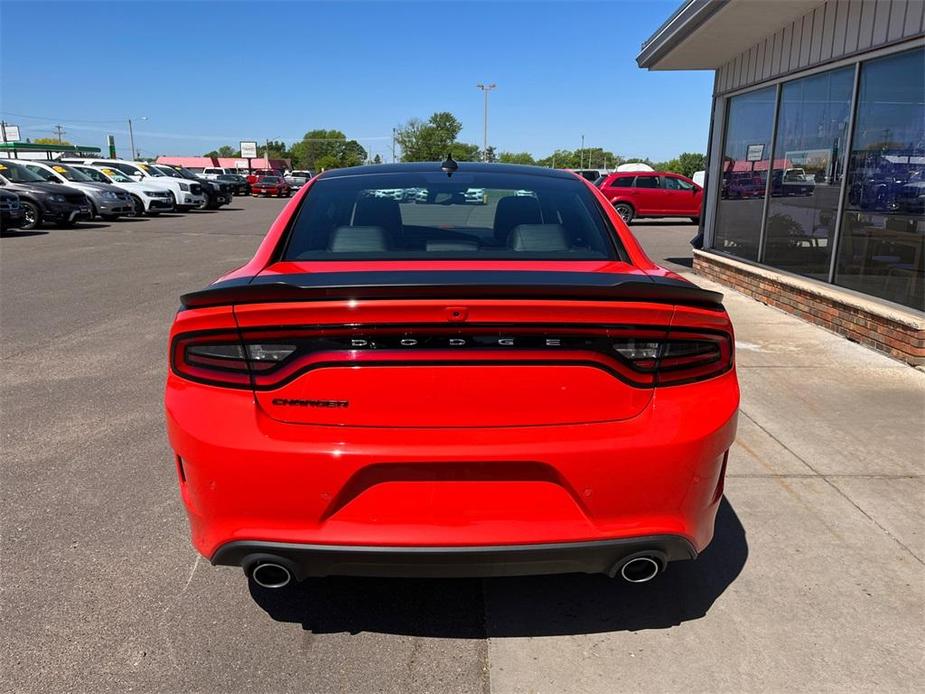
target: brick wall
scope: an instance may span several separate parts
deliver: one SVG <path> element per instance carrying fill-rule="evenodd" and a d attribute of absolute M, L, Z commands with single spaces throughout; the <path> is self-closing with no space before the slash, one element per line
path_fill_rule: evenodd
<path fill-rule="evenodd" d="M 912 365 L 925 365 L 925 319 L 910 313 L 898 320 L 896 309 L 879 310 L 875 305 L 868 307 L 859 304 L 868 303 L 855 301 L 829 285 L 821 285 L 818 290 L 809 287 L 807 280 L 793 278 L 705 252 L 695 252 L 693 267 L 696 272 L 711 280 L 730 287 L 761 302 L 792 314 L 844 336 L 853 341 L 874 348 Z"/>

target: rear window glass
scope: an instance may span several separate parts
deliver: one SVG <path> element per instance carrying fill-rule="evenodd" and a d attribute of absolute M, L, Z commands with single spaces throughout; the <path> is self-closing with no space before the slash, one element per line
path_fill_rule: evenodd
<path fill-rule="evenodd" d="M 614 234 L 595 198 L 583 183 L 575 179 L 518 174 L 469 173 L 412 173 L 374 174 L 317 179 L 296 214 L 283 255 L 284 260 L 401 259 L 533 259 L 574 260 L 624 257 Z"/>

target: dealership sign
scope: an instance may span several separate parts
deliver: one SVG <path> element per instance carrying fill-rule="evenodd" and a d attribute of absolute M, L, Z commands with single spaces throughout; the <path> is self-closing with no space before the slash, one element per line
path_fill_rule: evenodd
<path fill-rule="evenodd" d="M 7 142 L 18 142 L 21 138 L 19 127 L 18 125 L 2 124 L 2 141 Z"/>
<path fill-rule="evenodd" d="M 257 157 L 257 145 L 256 141 L 241 141 L 240 144 L 241 157 L 246 159 L 255 158 Z"/>

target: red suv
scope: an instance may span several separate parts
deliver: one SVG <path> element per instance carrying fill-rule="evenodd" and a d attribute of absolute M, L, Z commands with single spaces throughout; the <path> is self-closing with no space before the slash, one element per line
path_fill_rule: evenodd
<path fill-rule="evenodd" d="M 596 184 L 611 202 L 620 216 L 628 223 L 634 218 L 647 217 L 688 217 L 695 223 L 699 222 L 703 198 L 703 189 L 691 180 L 679 174 L 664 172 L 619 172 L 602 177 Z"/>

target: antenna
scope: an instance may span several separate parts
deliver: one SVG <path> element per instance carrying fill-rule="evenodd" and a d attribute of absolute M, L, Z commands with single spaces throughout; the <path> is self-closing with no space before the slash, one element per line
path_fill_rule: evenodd
<path fill-rule="evenodd" d="M 445 160 L 441 165 L 441 170 L 446 173 L 450 177 L 453 173 L 457 171 L 459 167 L 457 162 L 453 159 L 451 153 L 447 153 L 447 156 Z"/>

